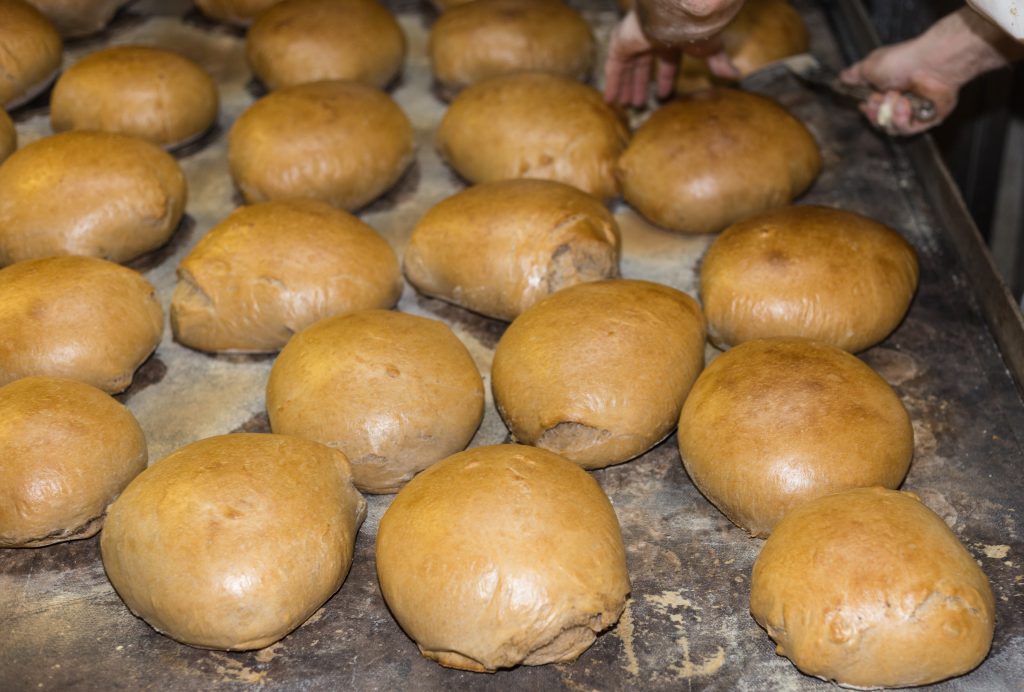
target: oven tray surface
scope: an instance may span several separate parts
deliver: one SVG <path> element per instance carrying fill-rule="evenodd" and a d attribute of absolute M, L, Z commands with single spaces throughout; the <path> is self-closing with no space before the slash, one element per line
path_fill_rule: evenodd
<path fill-rule="evenodd" d="M 0 689 L 229 689 L 257 684 L 271 688 L 436 689 L 824 689 L 825 683 L 799 674 L 748 614 L 749 576 L 761 543 L 731 524 L 692 486 L 681 465 L 674 435 L 637 460 L 593 473 L 616 507 L 626 543 L 633 594 L 619 623 L 573 664 L 524 667 L 487 676 L 445 669 L 423 657 L 390 615 L 377 588 L 373 549 L 378 523 L 392 496 L 368 496 L 369 514 L 358 537 L 352 570 L 340 591 L 303 626 L 267 650 L 243 653 L 205 651 L 178 644 L 131 615 L 104 577 L 97 538 L 38 549 L 0 550 Z M 872 132 L 855 111 L 806 89 L 774 67 L 748 81 L 751 88 L 777 99 L 809 125 L 822 147 L 824 172 L 801 202 L 828 204 L 867 214 L 901 231 L 918 250 L 922 284 L 904 324 L 885 342 L 860 355 L 898 391 L 914 422 L 915 458 L 905 485 L 946 520 L 990 577 L 996 597 L 998 624 L 989 658 L 971 674 L 936 686 L 948 690 L 1018 690 L 1024 677 L 1024 543 L 1020 538 L 1024 499 L 1024 406 L 973 297 L 970 280 L 944 239 L 943 226 L 900 148 Z M 261 93 L 245 65 L 243 33 L 206 21 L 186 2 L 150 2 L 132 4 L 102 35 L 67 44 L 65 66 L 103 45 L 138 43 L 174 48 L 202 64 L 220 82 L 221 110 L 218 128 L 177 156 L 190 181 L 187 217 L 168 246 L 133 264 L 155 285 L 167 310 L 178 263 L 202 235 L 239 203 L 226 164 L 226 133 L 232 121 Z M 151 463 L 195 439 L 235 431 L 268 431 L 263 394 L 272 356 L 209 356 L 172 342 L 169 327 L 156 353 L 138 372 L 133 387 L 120 397 L 139 419 L 149 439 Z M 431 139 L 445 108 L 432 92 L 426 42 L 434 12 L 425 5 L 398 5 L 398 17 L 410 43 L 404 74 L 391 93 L 415 124 L 418 160 L 392 192 L 358 213 L 401 253 L 414 224 L 427 208 L 465 186 L 434 153 Z M 614 209 L 623 233 L 623 276 L 661 281 L 697 296 L 697 269 L 712 236 L 678 236 L 653 227 L 620 202 Z M 505 325 L 420 295 L 406 284 L 398 309 L 445 320 L 469 348 L 488 385 L 491 356 Z M 811 28 L 813 51 L 836 68 L 842 61 L 821 7 L 805 0 L 796 3 Z M 45 106 L 15 113 L 21 145 L 50 133 Z M 486 415 L 473 446 L 509 440 L 488 393 Z M 602 46 L 617 16 L 611 5 L 582 5 Z"/>

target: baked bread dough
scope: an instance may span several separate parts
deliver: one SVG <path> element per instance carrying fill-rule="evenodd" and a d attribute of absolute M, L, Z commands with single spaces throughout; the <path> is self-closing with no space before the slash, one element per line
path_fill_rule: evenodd
<path fill-rule="evenodd" d="M 809 33 L 798 11 L 786 0 L 747 0 L 737 15 L 719 35 L 723 48 L 741 75 L 745 76 L 771 63 L 792 55 L 808 52 L 810 46 Z M 704 60 L 684 55 L 676 80 L 676 92 L 688 92 L 726 83 L 711 74 Z"/>
<path fill-rule="evenodd" d="M 120 7 L 131 0 L 28 0 L 28 2 L 46 16 L 52 23 L 61 36 L 68 38 L 80 37 L 97 33 L 105 27 Z"/>
<path fill-rule="evenodd" d="M 0 270 L 0 349 L 0 385 L 31 375 L 67 377 L 88 383 L 109 393 L 121 392 L 130 385 L 135 370 L 156 348 L 163 332 L 163 312 L 152 285 L 136 271 L 97 258 L 70 256 L 24 261 Z"/>
<path fill-rule="evenodd" d="M 866 364 L 835 346 L 798 338 L 774 338 L 746 342 L 717 357 L 698 377 L 686 401 L 679 420 L 678 443 L 684 466 L 694 483 L 729 519 L 755 536 L 766 536 L 789 511 L 817 497 L 850 488 L 876 486 L 898 488 L 908 470 L 913 453 L 913 431 L 908 413 L 892 388 Z"/>
<path fill-rule="evenodd" d="M 775 102 L 751 93 L 721 88 L 696 93 L 661 107 L 636 132 L 618 164 L 625 200 L 652 222 L 670 230 L 685 233 L 714 233 L 734 222 L 761 211 L 789 203 L 812 183 L 822 166 L 817 144 L 804 125 Z"/>
<path fill-rule="evenodd" d="M 393 307 L 402 293 L 402 280 L 397 258 L 387 241 L 355 216 L 319 201 L 298 199 L 263 203 L 239 208 L 204 236 L 178 267 L 178 282 L 172 297 L 170 317 L 175 339 L 186 345 L 208 352 L 272 352 L 280 350 L 292 335 L 324 317 L 365 309 Z"/>
<path fill-rule="evenodd" d="M 590 470 L 625 461 L 639 455 L 670 434 L 676 426 L 683 403 L 704 362 L 705 325 L 698 304 L 685 293 L 661 284 L 636 280 L 612 280 L 580 284 L 554 293 L 520 315 L 507 329 L 495 350 L 492 373 L 493 394 L 498 410 L 517 441 L 549 449 Z"/>
<path fill-rule="evenodd" d="M 137 138 L 110 133 L 78 131 L 42 138 L 23 147 L 0 165 L 0 266 L 28 259 L 62 255 L 86 255 L 123 263 L 165 244 L 179 225 L 187 196 L 186 177 L 174 158 L 154 145 Z"/>
<path fill-rule="evenodd" d="M 106 508 L 131 480 L 147 466 L 147 450 L 144 434 L 132 414 L 122 405 L 95 387 L 69 379 L 42 377 L 27 377 L 0 387 L 0 547 L 36 547 L 91 537 L 99 531 Z"/>
<path fill-rule="evenodd" d="M 282 0 L 193 0 L 194 4 L 204 16 L 213 20 L 243 26 L 247 26 L 262 12 Z"/>
<path fill-rule="evenodd" d="M 50 84 L 60 68 L 63 48 L 61 37 L 50 21 L 36 9 L 23 0 L 0 0 L 0 61 L 0 107 L 10 110 L 32 99 Z"/>
<path fill-rule="evenodd" d="M 593 63 L 595 50 L 594 39 L 588 23 L 577 11 L 559 1 L 545 0 L 478 0 L 445 10 L 430 30 L 429 53 L 434 77 L 446 91 L 453 93 L 466 86 L 488 77 L 526 71 L 547 72 L 582 81 L 588 78 Z"/>
<path fill-rule="evenodd" d="M 0 163 L 7 159 L 17 148 L 17 132 L 14 124 L 4 109 L 0 107 Z"/>
<path fill-rule="evenodd" d="M 612 214 L 598 200 L 571 186 L 552 181 L 519 179 L 480 184 L 447 198 L 428 211 L 417 224 L 406 248 L 404 266 L 409 281 L 420 291 L 497 319 L 511 320 L 545 296 L 563 288 L 584 282 L 617 277 L 620 245 L 619 229 Z"/>
<path fill-rule="evenodd" d="M 393 80 L 402 68 L 406 47 L 405 37 L 396 19 L 386 7 L 375 0 L 283 0 L 262 13 L 252 24 L 246 38 L 246 58 L 255 75 L 271 90 L 301 84 L 326 80 L 352 80 L 383 88 Z"/>
<path fill-rule="evenodd" d="M 372 87 L 352 82 L 328 81 L 281 89 L 257 101 L 236 120 L 229 133 L 228 154 L 231 173 L 248 203 L 282 198 L 311 197 L 350 211 L 363 206 L 382 194 L 399 180 L 414 158 L 413 129 L 406 115 L 388 95 Z"/>
<path fill-rule="evenodd" d="M 437 148 L 456 172 L 474 184 L 513 178 L 533 178 L 554 180 L 572 185 L 601 199 L 609 199 L 618 195 L 619 189 L 614 170 L 616 161 L 627 145 L 629 133 L 622 120 L 593 88 L 561 76 L 539 73 L 522 73 L 485 79 L 463 90 L 447 110 L 437 131 Z"/>
<path fill-rule="evenodd" d="M 385 310 L 368 310 L 324 319 L 290 339 L 271 369 L 266 397 L 271 430 L 312 439 L 343 451 L 352 463 L 354 482 L 359 489 L 373 493 L 394 493 L 419 471 L 468 445 L 483 417 L 484 395 L 481 377 L 467 349 L 445 324 L 436 320 Z"/>
<path fill-rule="evenodd" d="M 881 341 L 895 329 L 906 313 L 917 286 L 919 267 L 914 249 L 894 230 L 856 213 L 820 206 L 794 206 L 766 212 L 731 226 L 710 247 L 701 265 L 701 295 L 712 341 L 723 348 L 752 339 L 773 336 L 800 336 L 819 340 L 856 353 Z"/>
<path fill-rule="evenodd" d="M 802 672 L 852 688 L 905 687 L 929 684 L 968 672 L 984 659 L 993 639 L 994 599 L 987 577 L 947 525 L 912 494 L 879 488 L 865 488 L 829 495 L 796 508 L 777 527 L 754 564 L 751 585 L 750 612 L 776 642 L 778 654 L 788 657 Z"/>
<path fill-rule="evenodd" d="M 202 648 L 246 650 L 270 646 L 307 620 L 342 585 L 351 564 L 356 534 L 366 514 L 366 502 L 352 485 L 349 464 L 342 453 L 310 441 L 279 435 L 239 433 L 204 439 L 179 449 L 138 476 L 110 508 L 100 541 L 104 567 L 112 585 L 132 612 L 160 632 L 180 642 Z"/>
<path fill-rule="evenodd" d="M 143 46 L 116 46 L 91 53 L 66 70 L 57 81 L 51 96 L 50 115 L 52 129 L 56 132 L 71 130 L 96 130 L 132 135 L 167 148 L 174 148 L 192 141 L 208 130 L 216 121 L 218 110 L 218 92 L 212 77 L 195 62 L 172 51 Z"/>
<path fill-rule="evenodd" d="M 551 452 L 518 445 L 497 445 L 471 449 L 447 458 L 411 481 L 397 496 L 380 521 L 376 549 L 377 570 L 382 593 L 392 613 L 423 654 L 445 666 L 481 672 L 516 666 L 573 661 L 594 642 L 597 634 L 614 624 L 623 610 L 630 587 L 623 542 L 616 515 L 599 485 L 582 470 Z"/>

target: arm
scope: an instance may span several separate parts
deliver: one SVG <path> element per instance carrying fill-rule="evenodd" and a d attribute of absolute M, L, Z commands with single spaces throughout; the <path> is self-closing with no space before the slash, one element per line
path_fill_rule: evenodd
<path fill-rule="evenodd" d="M 873 124 L 893 134 L 910 135 L 929 129 L 946 118 L 955 107 L 960 88 L 980 74 L 1003 66 L 1024 56 L 1024 48 L 1001 29 L 966 6 L 940 20 L 918 38 L 877 49 L 841 74 L 842 81 L 854 84 L 866 84 L 876 91 L 860 108 Z M 908 91 L 930 99 L 936 105 L 937 117 L 926 122 L 913 121 L 909 102 L 900 93 Z"/>
<path fill-rule="evenodd" d="M 736 78 L 738 73 L 713 37 L 722 30 L 741 8 L 744 0 L 636 0 L 636 7 L 628 13 L 612 32 L 605 70 L 605 98 L 610 102 L 640 106 L 646 102 L 652 64 L 656 65 L 656 94 L 663 99 L 671 93 L 681 51 L 707 58 L 712 72 L 718 76 Z"/>

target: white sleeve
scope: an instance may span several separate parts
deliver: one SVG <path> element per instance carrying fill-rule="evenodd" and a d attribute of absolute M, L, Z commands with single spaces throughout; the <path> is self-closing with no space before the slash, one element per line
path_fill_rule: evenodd
<path fill-rule="evenodd" d="M 1024 0 L 968 0 L 968 4 L 979 13 L 1004 30 L 1018 41 L 1024 41 Z"/>

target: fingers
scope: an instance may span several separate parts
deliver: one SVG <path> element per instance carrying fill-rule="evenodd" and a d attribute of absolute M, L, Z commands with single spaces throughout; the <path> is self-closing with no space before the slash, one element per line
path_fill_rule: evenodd
<path fill-rule="evenodd" d="M 621 103 L 619 96 L 624 78 L 624 73 L 628 67 L 621 61 L 610 58 L 606 61 L 605 68 L 605 76 L 604 97 L 606 102 L 611 103 Z"/>
<path fill-rule="evenodd" d="M 724 50 L 720 51 L 707 56 L 707 64 L 709 69 L 714 76 L 724 79 L 733 80 L 738 80 L 743 76 L 733 63 L 730 57 Z"/>
<path fill-rule="evenodd" d="M 657 54 L 656 63 L 656 94 L 659 99 L 664 99 L 670 96 L 674 88 L 676 75 L 679 68 L 680 56 L 674 52 L 666 52 Z"/>

